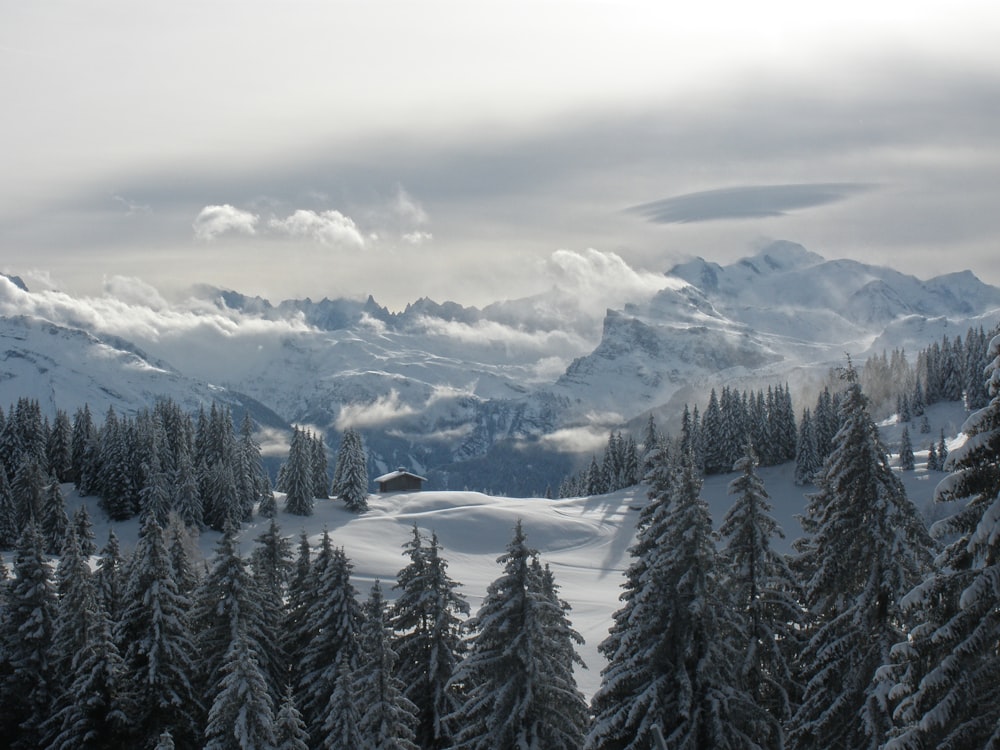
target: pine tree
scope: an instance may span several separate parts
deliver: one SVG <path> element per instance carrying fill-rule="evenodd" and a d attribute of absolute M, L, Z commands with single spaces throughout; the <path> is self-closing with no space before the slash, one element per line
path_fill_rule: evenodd
<path fill-rule="evenodd" d="M 97 437 L 97 433 L 88 404 L 84 404 L 74 415 L 71 442 L 71 477 L 81 495 L 86 496 L 93 491 L 94 467 L 89 465 L 92 459 Z"/>
<path fill-rule="evenodd" d="M 937 451 L 935 444 L 931 443 L 928 450 L 928 455 L 926 463 L 926 467 L 928 471 L 938 471 L 942 469 L 942 467 L 938 458 Z"/>
<path fill-rule="evenodd" d="M 56 617 L 56 595 L 51 579 L 43 541 L 33 522 L 29 521 L 18 542 L 13 568 L 14 576 L 7 593 L 7 611 L 0 621 L 0 641 L 8 667 L 0 683 L 0 696 L 7 724 L 4 734 L 12 748 L 35 748 L 41 746 L 43 738 L 42 726 L 58 693 L 56 680 L 61 676 L 54 674 L 50 658 Z"/>
<path fill-rule="evenodd" d="M 650 413 L 642 437 L 642 451 L 639 469 L 641 477 L 645 477 L 655 461 L 652 457 L 654 451 L 659 444 L 661 438 L 652 413 Z"/>
<path fill-rule="evenodd" d="M 260 665 L 257 659 L 258 647 L 242 628 L 237 625 L 221 667 L 222 678 L 215 691 L 215 695 L 208 715 L 205 750 L 244 750 L 255 749 L 268 750 L 275 745 L 275 733 L 272 700 Z"/>
<path fill-rule="evenodd" d="M 816 473 L 823 465 L 817 449 L 813 422 L 808 408 L 804 410 L 800 426 L 796 450 L 795 484 L 800 485 L 811 483 Z"/>
<path fill-rule="evenodd" d="M 49 435 L 47 447 L 47 463 L 50 470 L 55 476 L 58 482 L 63 483 L 74 481 L 72 455 L 72 434 L 73 428 L 68 416 L 64 411 L 57 409 L 52 429 Z"/>
<path fill-rule="evenodd" d="M 540 746 L 556 748 L 579 748 L 583 745 L 585 731 L 589 723 L 589 711 L 587 703 L 578 689 L 573 673 L 574 667 L 587 668 L 574 647 L 584 644 L 583 637 L 573 629 L 569 617 L 570 605 L 559 597 L 559 589 L 548 563 L 543 568 L 537 557 L 532 562 L 532 581 L 539 596 L 539 620 L 542 639 L 545 643 L 539 668 L 539 702 L 548 706 L 552 714 L 551 720 L 541 728 Z"/>
<path fill-rule="evenodd" d="M 543 747 L 561 750 L 578 747 L 583 734 L 585 714 L 582 699 L 574 706 L 579 710 L 566 710 L 572 705 L 575 686 L 558 681 L 564 656 L 562 645 L 554 646 L 554 619 L 564 613 L 542 591 L 541 583 L 532 571 L 532 562 L 538 554 L 528 546 L 519 520 L 506 552 L 497 559 L 504 568 L 504 573 L 489 586 L 481 610 L 468 623 L 473 633 L 468 655 L 459 666 L 453 681 L 461 687 L 466 697 L 456 716 L 457 735 L 455 747 L 476 750 Z"/>
<path fill-rule="evenodd" d="M 333 489 L 333 493 L 343 500 L 348 509 L 357 512 L 362 512 L 368 509 L 368 494 L 369 483 L 367 469 L 367 458 L 360 434 L 352 428 L 348 428 L 344 434 L 338 455 L 336 472 L 340 482 Z"/>
<path fill-rule="evenodd" d="M 908 428 L 904 426 L 901 436 L 899 456 L 900 466 L 903 470 L 911 471 L 915 469 L 915 460 Z"/>
<path fill-rule="evenodd" d="M 338 678 L 337 665 L 353 671 L 358 665 L 358 633 L 362 617 L 356 591 L 349 578 L 353 568 L 342 548 L 333 548 L 328 534 L 324 532 L 319 553 L 313 567 L 312 599 L 309 603 L 304 622 L 305 632 L 310 635 L 301 652 L 301 661 L 297 663 L 299 674 L 297 698 L 313 739 L 318 742 L 322 736 L 323 714 L 333 692 Z"/>
<path fill-rule="evenodd" d="M 350 667 L 350 656 L 343 652 L 338 654 L 332 666 L 332 675 L 330 695 L 326 705 L 320 716 L 321 726 L 318 733 L 320 737 L 318 745 L 323 750 L 345 750 L 349 748 L 366 748 L 366 738 L 362 735 L 359 725 L 360 718 L 357 709 L 353 679 L 354 670 Z"/>
<path fill-rule="evenodd" d="M 330 486 L 330 479 L 328 475 L 328 463 L 326 446 L 323 436 L 319 435 L 311 440 L 312 456 L 312 467 L 314 494 L 315 498 L 328 499 L 328 489 Z"/>
<path fill-rule="evenodd" d="M 124 710 L 126 701 L 123 694 L 124 666 L 112 635 L 112 625 L 105 610 L 98 607 L 89 611 L 85 643 L 74 657 L 69 675 L 68 702 L 53 717 L 52 722 L 56 735 L 49 747 L 53 750 L 99 750 L 110 747 L 126 747 L 130 745 L 127 733 L 129 719 Z"/>
<path fill-rule="evenodd" d="M 2 463 L 0 463 L 0 549 L 11 549 L 15 546 L 18 537 L 19 521 L 17 507 L 15 503 L 13 492 L 7 478 L 7 473 Z"/>
<path fill-rule="evenodd" d="M 142 483 L 139 493 L 140 513 L 143 516 L 150 514 L 154 516 L 158 524 L 164 528 L 167 524 L 172 505 L 171 498 L 171 493 L 166 472 L 162 470 L 158 455 L 154 452 L 150 456 L 148 461 L 143 463 L 141 467 Z"/>
<path fill-rule="evenodd" d="M 283 537 L 275 520 L 271 519 L 268 529 L 258 537 L 250 559 L 250 567 L 262 613 L 262 624 L 267 650 L 265 667 L 268 672 L 268 682 L 272 687 L 275 700 L 280 699 L 280 691 L 288 680 L 287 658 L 283 646 L 282 638 L 283 612 L 282 608 L 286 589 L 292 566 L 291 547 L 289 540 Z"/>
<path fill-rule="evenodd" d="M 705 470 L 706 474 L 714 474 L 727 471 L 731 464 L 727 467 L 724 455 L 722 413 L 717 394 L 714 388 L 710 391 L 709 401 L 706 408 L 702 424 L 704 435 Z"/>
<path fill-rule="evenodd" d="M 394 674 L 398 656 L 393 648 L 386 604 L 377 579 L 363 608 L 363 621 L 359 634 L 360 663 L 353 680 L 356 700 L 360 708 L 358 727 L 369 746 L 383 750 L 418 750 L 413 738 L 417 707 L 404 695 L 404 683 Z"/>
<path fill-rule="evenodd" d="M 316 589 L 318 585 L 311 558 L 311 550 L 308 538 L 303 530 L 300 536 L 296 557 L 286 590 L 283 615 L 280 645 L 288 667 L 287 681 L 293 688 L 297 686 L 301 677 L 301 666 L 305 649 L 312 635 L 308 628 L 308 616 L 310 607 L 315 603 Z"/>
<path fill-rule="evenodd" d="M 11 490 L 16 511 L 18 528 L 23 530 L 30 521 L 40 526 L 44 517 L 43 507 L 44 503 L 45 478 L 37 461 L 25 452 L 22 456 L 11 484 Z"/>
<path fill-rule="evenodd" d="M 303 719 L 295 704 L 294 693 L 289 686 L 285 692 L 275 721 L 275 750 L 309 750 L 308 735 Z"/>
<path fill-rule="evenodd" d="M 308 516 L 312 514 L 314 502 L 313 492 L 314 488 L 312 469 L 312 454 L 306 433 L 296 427 L 293 431 L 288 460 L 283 473 L 283 482 L 280 487 L 286 494 L 285 511 L 295 515 Z"/>
<path fill-rule="evenodd" d="M 45 486 L 41 521 L 41 531 L 45 544 L 46 553 L 53 555 L 60 555 L 70 523 L 66 510 L 65 501 L 60 486 L 54 477 L 50 477 L 50 482 Z"/>
<path fill-rule="evenodd" d="M 107 612 L 112 622 L 117 623 L 120 618 L 123 605 L 124 571 L 124 560 L 121 554 L 117 537 L 112 527 L 109 531 L 107 543 L 100 553 L 94 578 L 97 599 L 102 609 Z"/>
<path fill-rule="evenodd" d="M 720 587 L 717 555 L 712 540 L 709 510 L 700 496 L 700 484 L 691 455 L 686 454 L 676 475 L 651 487 L 651 502 L 640 515 L 638 537 L 630 552 L 635 560 L 626 572 L 624 606 L 616 612 L 610 634 L 599 648 L 609 661 L 592 704 L 595 719 L 587 737 L 586 749 L 644 750 L 653 746 L 655 728 L 661 728 L 671 748 L 760 748 L 751 732 L 760 726 L 760 711 L 741 687 L 735 673 L 738 655 L 727 634 L 736 630 L 731 611 Z"/>
<path fill-rule="evenodd" d="M 849 365 L 843 376 L 847 386 L 840 404 L 841 428 L 833 439 L 833 449 L 816 481 L 818 492 L 810 497 L 802 526 L 807 536 L 796 543 L 799 569 L 807 574 L 804 590 L 809 619 L 805 633 L 808 641 L 802 655 L 803 699 L 790 725 L 789 742 L 795 748 L 833 747 L 876 748 L 888 738 L 890 712 L 886 691 L 874 682 L 876 671 L 889 661 L 890 650 L 905 634 L 899 602 L 929 568 L 932 542 L 896 474 L 892 471 L 855 372 Z"/>
<path fill-rule="evenodd" d="M 164 532 L 165 538 L 168 542 L 168 552 L 171 572 L 178 591 L 183 596 L 189 598 L 193 595 L 199 582 L 199 575 L 198 571 L 193 563 L 198 549 L 196 540 L 192 539 L 189 529 L 176 514 L 171 514 L 169 524 Z"/>
<path fill-rule="evenodd" d="M 260 446 L 256 441 L 253 434 L 253 423 L 248 412 L 241 423 L 239 439 L 237 447 L 237 460 L 236 481 L 239 500 L 240 520 L 247 521 L 252 518 L 254 507 L 266 503 L 269 499 L 273 504 L 273 495 L 268 477 L 262 461 Z M 325 485 L 322 490 L 325 494 Z"/>
<path fill-rule="evenodd" d="M 1000 612 L 997 593 L 1000 502 L 1000 336 L 991 341 L 986 379 L 992 399 L 986 407 L 972 414 L 963 425 L 966 441 L 952 452 L 949 475 L 936 487 L 935 502 L 955 504 L 955 512 L 933 526 L 932 534 L 946 543 L 933 574 L 913 588 L 904 600 L 911 620 L 915 623 L 906 640 L 901 639 L 893 654 L 895 663 L 887 676 L 892 695 L 899 703 L 894 714 L 900 729 L 885 748 L 893 750 L 936 748 L 947 750 L 976 747 L 996 747 L 1000 742 L 1000 683 L 996 681 L 1000 660 L 996 645 L 1000 640 Z"/>
<path fill-rule="evenodd" d="M 442 750 L 451 746 L 454 729 L 448 718 L 458 709 L 458 694 L 449 685 L 464 651 L 461 635 L 461 618 L 469 615 L 469 604 L 456 589 L 460 586 L 447 575 L 447 563 L 441 555 L 437 535 L 432 535 L 427 545 L 415 524 L 412 540 L 404 545 L 404 553 L 409 559 L 407 566 L 398 572 L 396 588 L 400 593 L 392 609 L 392 625 L 396 632 L 397 674 L 405 686 L 406 696 L 416 707 L 416 740 L 419 746 L 428 750 Z"/>
<path fill-rule="evenodd" d="M 122 645 L 126 674 L 127 712 L 136 742 L 147 747 L 167 729 L 171 732 L 175 741 L 186 747 L 195 746 L 199 735 L 197 718 L 201 710 L 194 688 L 194 648 L 187 618 L 188 600 L 179 593 L 173 578 L 162 532 L 154 517 L 150 515 L 145 521 L 130 562 L 123 599 L 124 607 L 116 631 L 116 641 Z"/>
<path fill-rule="evenodd" d="M 229 526 L 220 539 L 209 571 L 196 590 L 190 617 L 198 657 L 199 693 L 211 700 L 218 700 L 218 695 L 231 680 L 223 675 L 237 673 L 249 679 L 250 661 L 258 671 L 265 668 L 269 645 L 269 637 L 255 584 L 238 552 L 234 529 Z M 271 693 L 276 695 L 280 685 L 270 685 Z"/>
<path fill-rule="evenodd" d="M 947 461 L 949 453 L 947 447 L 943 430 L 941 430 L 939 442 L 937 448 L 937 458 L 939 471 L 947 471 Z"/>
<path fill-rule="evenodd" d="M 188 448 L 182 447 L 175 458 L 176 465 L 173 471 L 173 486 L 172 505 L 186 526 L 201 530 L 205 526 L 204 509 L 195 466 Z"/>
<path fill-rule="evenodd" d="M 85 557 L 89 557 L 93 555 L 97 552 L 97 548 L 92 523 L 85 503 L 81 503 L 73 514 L 72 523 L 75 529 L 81 552 Z"/>
<path fill-rule="evenodd" d="M 753 735 L 763 747 L 783 748 L 783 723 L 790 718 L 796 698 L 796 688 L 792 665 L 801 620 L 796 579 L 783 556 L 772 548 L 772 539 L 785 536 L 771 514 L 771 505 L 764 485 L 756 471 L 757 459 L 749 445 L 747 455 L 735 465 L 742 475 L 729 484 L 729 493 L 737 497 L 719 529 L 719 535 L 728 540 L 721 554 L 725 568 L 724 585 L 731 593 L 736 610 L 740 635 L 744 644 L 738 666 L 738 677 L 755 704 L 766 711 L 764 720 Z"/>
<path fill-rule="evenodd" d="M 69 526 L 62 546 L 62 554 L 56 568 L 56 578 L 57 600 L 50 657 L 53 673 L 62 677 L 69 673 L 74 656 L 83 649 L 88 629 L 88 621 L 97 607 L 97 600 L 89 565 L 81 552 L 75 529 Z M 65 683 L 61 683 L 61 687 L 66 687 Z"/>

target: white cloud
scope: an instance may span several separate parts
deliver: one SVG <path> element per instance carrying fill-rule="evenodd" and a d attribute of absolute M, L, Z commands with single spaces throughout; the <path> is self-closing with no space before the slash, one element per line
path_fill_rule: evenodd
<path fill-rule="evenodd" d="M 627 302 L 636 302 L 648 297 L 669 286 L 683 287 L 683 283 L 659 273 L 637 270 L 628 265 L 618 254 L 589 248 L 582 252 L 561 249 L 554 252 L 546 262 L 546 272 L 557 287 L 576 296 L 584 303 L 589 299 L 596 301 L 602 310 L 608 307 L 619 308 Z"/>
<path fill-rule="evenodd" d="M 603 449 L 607 444 L 607 434 L 605 430 L 594 426 L 581 426 L 557 430 L 541 437 L 539 442 L 546 448 L 565 453 L 574 453 L 595 452 Z"/>
<path fill-rule="evenodd" d="M 429 216 L 419 202 L 415 199 L 399 184 L 397 191 L 392 207 L 395 214 L 404 224 L 411 226 L 422 226 L 429 223 Z"/>
<path fill-rule="evenodd" d="M 431 241 L 434 237 L 431 233 L 418 230 L 405 233 L 402 236 L 403 241 L 415 245 L 421 245 Z"/>
<path fill-rule="evenodd" d="M 304 209 L 299 209 L 285 219 L 271 219 L 268 223 L 269 228 L 294 237 L 305 238 L 328 245 L 345 245 L 364 249 L 366 243 L 354 220 L 338 211 L 333 209 L 320 212 Z"/>
<path fill-rule="evenodd" d="M 149 307 L 153 309 L 160 310 L 167 308 L 168 304 L 156 288 L 138 278 L 116 275 L 104 278 L 103 286 L 105 295 L 112 297 L 120 302 L 130 305 Z"/>
<path fill-rule="evenodd" d="M 400 402 L 399 393 L 393 388 L 387 395 L 378 397 L 374 402 L 366 404 L 347 404 L 342 406 L 335 422 L 335 426 L 338 431 L 342 431 L 350 427 L 368 427 L 380 425 L 397 418 L 408 416 L 416 413 L 416 409 L 411 406 Z"/>
<path fill-rule="evenodd" d="M 229 232 L 234 232 L 252 235 L 256 232 L 255 228 L 259 218 L 256 214 L 236 208 L 228 204 L 207 206 L 203 208 L 192 224 L 197 239 L 204 241 L 210 241 L 222 234 Z"/>

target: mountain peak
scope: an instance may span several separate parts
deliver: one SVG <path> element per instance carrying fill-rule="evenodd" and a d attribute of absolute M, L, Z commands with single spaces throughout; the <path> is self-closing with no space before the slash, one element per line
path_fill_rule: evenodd
<path fill-rule="evenodd" d="M 825 259 L 820 255 L 810 251 L 800 244 L 783 240 L 778 240 L 769 244 L 756 253 L 750 260 L 757 261 L 763 266 L 773 271 L 785 271 L 798 269 L 822 263 Z"/>

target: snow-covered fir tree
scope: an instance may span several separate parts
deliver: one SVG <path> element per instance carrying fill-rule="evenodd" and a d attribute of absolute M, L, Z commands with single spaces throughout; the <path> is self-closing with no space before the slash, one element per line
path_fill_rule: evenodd
<path fill-rule="evenodd" d="M 700 497 L 701 481 L 697 475 L 693 458 L 688 452 L 675 473 L 665 468 L 650 490 L 651 501 L 642 511 L 636 543 L 629 552 L 636 559 L 626 572 L 622 608 L 617 611 L 608 637 L 599 648 L 609 661 L 591 706 L 595 718 L 584 745 L 591 750 L 645 750 L 654 747 L 654 727 L 660 727 L 670 748 L 758 748 L 760 739 L 752 733 L 760 726 L 762 712 L 740 685 L 736 669 L 741 660 L 730 636 L 736 629 L 731 607 L 719 584 L 719 569 L 707 505 Z"/>
<path fill-rule="evenodd" d="M 13 494 L 4 465 L 0 462 L 0 549 L 12 549 L 18 538 L 19 520 Z"/>
<path fill-rule="evenodd" d="M 238 623 L 220 669 L 222 677 L 215 691 L 209 712 L 205 735 L 204 750 L 269 750 L 275 746 L 275 735 L 273 701 L 257 656 L 259 646 Z"/>
<path fill-rule="evenodd" d="M 268 662 L 271 657 L 270 639 L 273 635 L 266 626 L 257 588 L 236 546 L 235 530 L 230 526 L 220 539 L 209 571 L 196 590 L 190 616 L 197 654 L 199 694 L 209 703 L 216 701 L 225 681 L 231 684 L 230 674 L 234 671 L 251 680 L 248 670 L 252 668 L 270 675 L 281 672 L 280 665 L 268 670 Z M 284 683 L 268 685 L 262 673 L 261 678 L 272 697 L 279 695 Z M 227 664 L 230 670 L 229 676 L 223 677 Z M 238 649 L 233 643 L 238 639 L 240 643 Z"/>
<path fill-rule="evenodd" d="M 877 748 L 887 739 L 891 721 L 887 692 L 874 678 L 880 666 L 888 663 L 891 648 L 906 635 L 899 600 L 916 584 L 930 567 L 931 538 L 891 466 L 851 363 L 843 373 L 846 388 L 840 402 L 840 429 L 832 439 L 832 450 L 815 482 L 819 491 L 810 496 L 802 523 L 806 536 L 796 542 L 797 567 L 804 575 L 804 596 L 808 610 L 807 641 L 801 657 L 802 701 L 789 726 L 789 746 L 797 749 L 838 747 Z"/>
<path fill-rule="evenodd" d="M 60 555 L 70 522 L 66 509 L 65 499 L 58 481 L 53 475 L 45 486 L 40 530 L 44 539 L 46 552 L 51 555 Z"/>
<path fill-rule="evenodd" d="M 275 721 L 275 750 L 309 750 L 307 729 L 301 715 L 296 706 L 293 692 L 290 686 L 285 690 Z"/>
<path fill-rule="evenodd" d="M 357 512 L 365 511 L 368 507 L 369 484 L 367 468 L 367 457 L 360 433 L 352 428 L 348 428 L 344 433 L 338 454 L 335 478 L 331 492 L 342 500 L 348 509 Z"/>
<path fill-rule="evenodd" d="M 822 465 L 822 460 L 818 453 L 814 428 L 810 410 L 805 408 L 800 424 L 796 452 L 795 483 L 801 485 L 811 483 L 816 473 Z"/>
<path fill-rule="evenodd" d="M 400 592 L 393 605 L 391 622 L 396 634 L 397 674 L 404 686 L 406 696 L 416 707 L 416 741 L 419 747 L 429 750 L 443 750 L 451 746 L 454 729 L 449 719 L 459 707 L 457 691 L 449 685 L 464 651 L 461 630 L 463 619 L 469 615 L 469 604 L 458 591 L 459 584 L 451 579 L 447 572 L 447 561 L 442 557 L 436 533 L 426 541 L 415 524 L 412 539 L 404 545 L 404 552 L 410 562 L 398 572 L 395 588 Z"/>
<path fill-rule="evenodd" d="M 22 454 L 11 483 L 11 491 L 13 495 L 18 527 L 23 530 L 30 521 L 39 526 L 42 522 L 43 516 L 44 492 L 46 485 L 45 478 L 38 461 L 28 454 Z"/>
<path fill-rule="evenodd" d="M 541 691 L 545 693 L 540 698 L 540 702 L 550 704 L 560 716 L 543 729 L 540 747 L 567 748 L 580 747 L 584 739 L 584 733 L 589 724 L 589 709 L 575 682 L 574 667 L 586 669 L 586 665 L 575 649 L 584 644 L 583 637 L 573 629 L 569 616 L 571 606 L 559 597 L 559 589 L 549 565 L 542 567 L 537 557 L 532 560 L 532 576 L 541 598 L 540 614 L 542 634 L 547 643 L 548 652 L 539 667 Z"/>
<path fill-rule="evenodd" d="M 314 503 L 314 485 L 312 469 L 313 454 L 306 432 L 296 427 L 293 431 L 287 463 L 283 467 L 279 489 L 286 494 L 285 511 L 295 515 L 308 516 L 312 514 Z"/>
<path fill-rule="evenodd" d="M 276 701 L 281 697 L 281 691 L 289 679 L 287 662 L 282 635 L 284 597 L 292 566 L 291 547 L 289 540 L 282 535 L 276 521 L 272 518 L 267 529 L 255 540 L 255 545 L 250 557 L 250 568 L 260 606 L 267 654 L 265 666 L 268 671 L 268 681 L 274 691 L 273 696 Z"/>
<path fill-rule="evenodd" d="M 344 667 L 353 672 L 358 666 L 358 635 L 362 617 L 356 591 L 350 579 L 353 567 L 342 548 L 334 548 L 328 533 L 324 531 L 320 549 L 311 571 L 309 587 L 311 592 L 303 622 L 305 638 L 296 666 L 298 674 L 297 700 L 314 742 L 318 743 L 324 735 L 324 713 L 338 681 L 338 667 Z"/>
<path fill-rule="evenodd" d="M 355 669 L 350 666 L 351 657 L 345 652 L 340 652 L 331 667 L 332 677 L 330 695 L 326 705 L 320 715 L 322 724 L 319 729 L 319 742 L 313 745 L 324 750 L 345 750 L 349 748 L 367 749 L 366 738 L 361 734 L 358 706 L 355 699 L 354 677 Z"/>
<path fill-rule="evenodd" d="M 927 471 L 940 471 L 942 467 L 939 461 L 935 444 L 932 442 L 928 449 L 928 454 L 926 464 Z"/>
<path fill-rule="evenodd" d="M 1000 612 L 997 582 L 1000 578 L 1000 366 L 1000 336 L 989 343 L 990 362 L 985 377 L 992 399 L 987 406 L 971 415 L 961 428 L 967 440 L 952 452 L 947 468 L 951 473 L 936 487 L 935 502 L 952 505 L 955 510 L 932 527 L 932 533 L 945 543 L 933 574 L 913 588 L 903 601 L 913 626 L 907 639 L 901 639 L 893 654 L 894 662 L 884 676 L 898 704 L 895 711 L 896 735 L 886 746 L 887 750 L 983 748 L 1000 746 L 1000 685 L 996 678 L 1000 665 Z"/>
<path fill-rule="evenodd" d="M 760 476 L 756 472 L 757 460 L 752 448 L 748 446 L 747 455 L 735 465 L 741 475 L 729 484 L 729 494 L 737 496 L 719 528 L 719 535 L 727 541 L 720 555 L 724 565 L 723 584 L 732 597 L 738 628 L 737 636 L 743 644 L 736 673 L 755 704 L 766 711 L 754 736 L 764 748 L 783 748 L 783 725 L 791 716 L 798 695 L 792 665 L 798 644 L 797 632 L 802 620 L 796 579 L 784 556 L 773 548 L 772 539 L 785 537 L 783 531 L 772 516 L 770 500 Z"/>
<path fill-rule="evenodd" d="M 465 699 L 456 716 L 457 735 L 453 747 L 474 750 L 515 750 L 519 748 L 548 748 L 552 750 L 568 750 L 579 747 L 585 728 L 585 705 L 574 684 L 561 681 L 564 644 L 556 645 L 555 627 L 568 627 L 564 620 L 557 626 L 554 621 L 564 613 L 542 590 L 541 583 L 531 568 L 537 553 L 528 546 L 519 520 L 505 552 L 497 561 L 504 566 L 504 573 L 491 583 L 479 613 L 467 623 L 472 632 L 468 654 L 457 669 L 453 682 L 461 688 Z"/>
<path fill-rule="evenodd" d="M 44 543 L 33 522 L 29 520 L 18 542 L 13 565 L 13 578 L 6 593 L 6 613 L 0 620 L 0 643 L 6 667 L 0 679 L 0 697 L 2 701 L 3 736 L 8 739 L 11 748 L 36 748 L 44 745 L 43 724 L 59 691 L 51 660 L 51 651 L 57 614 L 56 591 L 50 576 L 49 561 L 44 552 Z"/>
<path fill-rule="evenodd" d="M 128 731 L 129 718 L 125 712 L 127 697 L 124 692 L 124 665 L 112 635 L 112 623 L 107 613 L 99 605 L 87 611 L 86 636 L 79 650 L 74 654 L 69 672 L 65 675 L 67 687 L 64 700 L 60 702 L 50 722 L 54 737 L 48 747 L 54 750 L 102 750 L 109 747 L 128 747 L 131 743 Z"/>
<path fill-rule="evenodd" d="M 89 557 L 93 555 L 97 552 L 96 542 L 93 529 L 93 525 L 85 503 L 81 503 L 73 514 L 72 523 L 75 529 L 81 553 L 85 557 Z"/>
<path fill-rule="evenodd" d="M 915 460 L 910 436 L 908 427 L 904 427 L 901 436 L 899 454 L 899 463 L 902 470 L 911 471 L 915 469 Z"/>
<path fill-rule="evenodd" d="M 311 442 L 311 446 L 313 455 L 312 466 L 314 492 L 315 498 L 328 499 L 328 490 L 330 486 L 330 478 L 328 475 L 328 461 L 326 444 L 322 435 L 316 435 Z"/>
<path fill-rule="evenodd" d="M 161 529 L 150 515 L 145 521 L 128 567 L 121 618 L 117 624 L 116 641 L 120 646 L 125 666 L 128 703 L 126 708 L 134 742 L 143 746 L 152 745 L 163 731 L 169 730 L 178 747 L 200 747 L 199 717 L 201 705 L 195 690 L 195 651 L 187 616 L 190 601 L 177 591 Z"/>
<path fill-rule="evenodd" d="M 254 436 L 253 423 L 248 412 L 241 423 L 236 450 L 236 478 L 240 520 L 247 521 L 252 517 L 255 507 L 273 501 L 272 488 L 262 460 L 261 449 Z"/>
<path fill-rule="evenodd" d="M 110 528 L 106 545 L 101 550 L 94 576 L 94 580 L 97 599 L 102 609 L 107 612 L 113 623 L 118 621 L 123 607 L 124 569 L 125 562 L 120 550 L 118 539 L 113 528 Z"/>
<path fill-rule="evenodd" d="M 392 632 L 389 624 L 388 611 L 379 581 L 377 579 L 363 608 L 363 621 L 359 634 L 359 666 L 354 678 L 354 690 L 359 709 L 359 728 L 367 747 L 379 750 L 416 750 L 419 746 L 414 743 L 417 707 L 404 695 L 404 684 L 396 675 L 397 655 L 392 644 Z"/>

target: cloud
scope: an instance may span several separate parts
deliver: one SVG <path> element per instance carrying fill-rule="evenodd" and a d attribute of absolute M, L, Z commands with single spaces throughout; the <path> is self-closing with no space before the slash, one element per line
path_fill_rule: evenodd
<path fill-rule="evenodd" d="M 562 249 L 555 251 L 546 262 L 545 270 L 554 285 L 583 309 L 602 317 L 607 308 L 619 308 L 630 302 L 641 302 L 665 288 L 680 286 L 677 281 L 662 274 L 633 268 L 620 256 L 613 252 L 605 252 L 590 248 L 581 252 Z"/>
<path fill-rule="evenodd" d="M 105 277 L 103 286 L 105 295 L 112 297 L 122 303 L 147 307 L 157 310 L 163 310 L 169 305 L 156 288 L 138 278 L 115 275 L 109 277 Z"/>
<path fill-rule="evenodd" d="M 252 235 L 256 233 L 255 227 L 259 219 L 257 215 L 236 208 L 229 204 L 204 206 L 194 221 L 193 226 L 196 238 L 203 241 L 211 241 L 223 233 L 234 232 Z"/>
<path fill-rule="evenodd" d="M 378 397 L 375 401 L 367 404 L 346 404 L 342 406 L 335 421 L 335 426 L 338 431 L 343 431 L 350 427 L 370 427 L 377 426 L 401 417 L 409 416 L 416 413 L 416 409 L 409 405 L 400 403 L 399 392 L 393 389 L 386 395 Z"/>
<path fill-rule="evenodd" d="M 595 452 L 604 448 L 607 444 L 608 439 L 606 430 L 592 426 L 580 426 L 560 429 L 542 436 L 539 441 L 545 448 L 563 453 L 576 453 Z"/>
<path fill-rule="evenodd" d="M 289 235 L 293 237 L 306 238 L 328 245 L 346 245 L 359 248 L 365 248 L 365 240 L 353 219 L 336 210 L 327 210 L 319 212 L 306 209 L 299 209 L 285 219 L 271 219 L 268 223 L 269 228 Z"/>
<path fill-rule="evenodd" d="M 393 211 L 403 224 L 411 226 L 422 226 L 429 223 L 429 217 L 421 204 L 408 193 L 402 185 L 398 185 L 396 194 L 392 205 Z"/>
<path fill-rule="evenodd" d="M 643 216 L 651 222 L 665 224 L 702 222 L 729 219 L 740 219 L 784 216 L 790 211 L 824 205 L 844 200 L 852 195 L 872 189 L 873 185 L 861 183 L 805 183 L 777 185 L 750 185 L 690 193 L 676 196 L 632 207 L 629 211 Z"/>
<path fill-rule="evenodd" d="M 431 241 L 433 237 L 432 233 L 417 230 L 412 232 L 404 233 L 402 236 L 402 240 L 408 244 L 417 245 L 421 245 Z"/>

